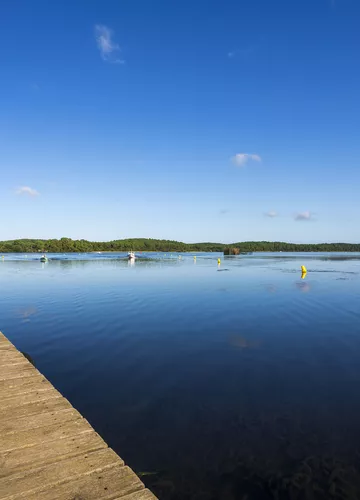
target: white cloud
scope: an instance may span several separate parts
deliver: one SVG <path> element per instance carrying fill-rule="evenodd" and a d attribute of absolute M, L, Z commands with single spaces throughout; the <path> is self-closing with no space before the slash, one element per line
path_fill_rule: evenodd
<path fill-rule="evenodd" d="M 241 167 L 245 165 L 248 161 L 252 161 L 261 162 L 261 158 L 260 156 L 256 154 L 251 154 L 239 153 L 237 154 L 231 158 L 232 161 L 236 166 Z"/>
<path fill-rule="evenodd" d="M 228 52 L 227 55 L 228 58 L 232 58 L 239 57 L 244 59 L 251 55 L 254 51 L 254 47 L 250 46 L 248 47 L 247 47 L 240 49 L 233 50 Z"/>
<path fill-rule="evenodd" d="M 97 43 L 102 59 L 107 62 L 114 63 L 124 63 L 125 61 L 119 57 L 121 50 L 118 44 L 113 41 L 113 31 L 109 28 L 104 25 L 95 25 L 95 35 Z"/>
<path fill-rule="evenodd" d="M 22 186 L 17 189 L 16 192 L 19 195 L 27 195 L 33 197 L 38 196 L 40 193 L 36 190 L 28 186 Z"/>
<path fill-rule="evenodd" d="M 313 220 L 313 216 L 314 214 L 309 211 L 304 211 L 306 212 L 297 213 L 295 216 L 295 220 L 298 221 L 308 221 Z"/>
<path fill-rule="evenodd" d="M 275 211 L 269 211 L 264 214 L 265 216 L 270 218 L 274 218 L 278 216 L 278 213 Z"/>

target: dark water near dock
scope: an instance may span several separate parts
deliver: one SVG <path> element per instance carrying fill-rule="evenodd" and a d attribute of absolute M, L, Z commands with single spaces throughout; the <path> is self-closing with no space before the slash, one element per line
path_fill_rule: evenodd
<path fill-rule="evenodd" d="M 124 259 L 125 254 L 77 255 L 51 255 L 49 263 L 41 264 L 38 256 L 7 255 L 0 262 L 0 329 L 18 348 L 31 356 L 37 366 L 162 500 L 360 499 L 360 254 L 259 254 L 221 259 L 221 267 L 217 266 L 217 254 L 198 255 L 195 262 L 192 255 L 145 255 L 132 265 Z M 309 270 L 302 280 L 300 267 L 303 263 Z"/>

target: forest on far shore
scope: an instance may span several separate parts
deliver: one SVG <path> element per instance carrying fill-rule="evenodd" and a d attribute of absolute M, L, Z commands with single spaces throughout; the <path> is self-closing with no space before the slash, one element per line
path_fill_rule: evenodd
<path fill-rule="evenodd" d="M 205 242 L 203 243 L 186 243 L 169 240 L 165 240 L 141 238 L 116 240 L 105 242 L 95 242 L 84 240 L 73 240 L 69 238 L 41 240 L 43 239 L 23 239 L 4 241 L 0 242 L 0 253 L 27 253 L 40 252 L 44 253 L 87 252 L 94 252 L 99 251 L 108 252 L 112 251 L 123 252 L 132 251 L 157 252 L 223 252 L 225 248 L 232 247 L 239 248 L 240 252 L 356 252 L 360 252 L 360 244 L 354 243 L 335 243 L 301 244 L 279 242 L 253 241 L 237 242 L 229 244 Z"/>

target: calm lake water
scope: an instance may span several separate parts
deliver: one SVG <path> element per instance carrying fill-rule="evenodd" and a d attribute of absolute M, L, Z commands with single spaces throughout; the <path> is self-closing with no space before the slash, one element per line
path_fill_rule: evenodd
<path fill-rule="evenodd" d="M 216 254 L 182 255 L 174 254 L 145 256 L 131 265 L 124 259 L 124 254 L 54 255 L 46 265 L 39 262 L 39 256 L 6 255 L 0 262 L 0 330 L 21 350 L 31 355 L 37 367 L 58 388 L 161 499 L 231 500 L 236 499 L 358 499 L 360 489 L 360 254 L 285 254 L 279 253 L 223 258 L 218 268 Z M 308 268 L 307 276 L 301 280 L 301 264 Z"/>

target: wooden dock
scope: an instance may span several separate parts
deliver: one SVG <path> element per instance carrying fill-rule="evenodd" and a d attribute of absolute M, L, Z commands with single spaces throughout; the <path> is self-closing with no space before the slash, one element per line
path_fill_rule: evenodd
<path fill-rule="evenodd" d="M 10 342 L 4 335 L 0 333 L 0 500 L 156 500 L 155 496 L 147 489 L 136 475 L 123 461 L 103 440 L 90 425 L 52 385 Z"/>

